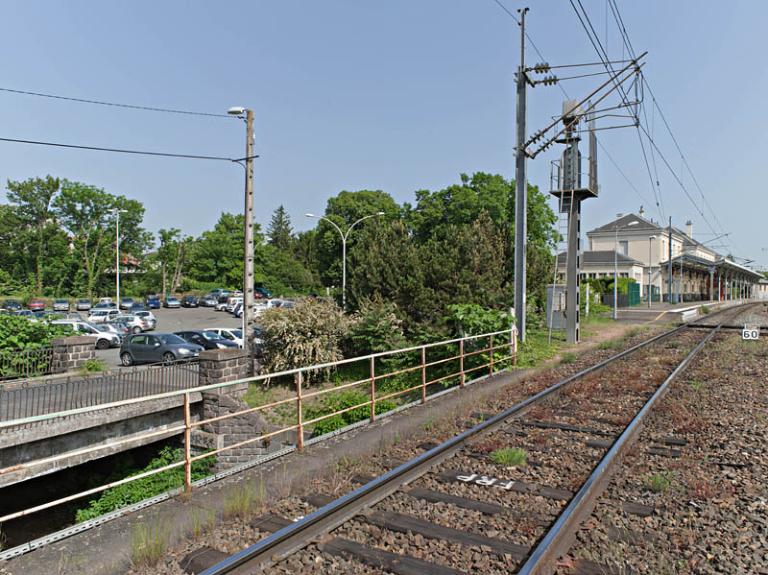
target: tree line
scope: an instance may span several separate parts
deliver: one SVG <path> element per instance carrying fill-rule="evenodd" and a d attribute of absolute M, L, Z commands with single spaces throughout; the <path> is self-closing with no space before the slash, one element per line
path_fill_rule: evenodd
<path fill-rule="evenodd" d="M 49 176 L 7 183 L 8 204 L 0 206 L 0 292 L 6 294 L 93 297 L 114 292 L 115 210 L 120 210 L 121 252 L 136 259 L 137 272 L 123 275 L 123 289 L 128 296 L 242 286 L 243 272 L 243 215 L 222 213 L 213 228 L 194 238 L 175 228 L 159 230 L 155 237 L 142 226 L 145 209 L 142 203 L 90 185 Z M 417 190 L 413 201 L 400 204 L 382 190 L 343 191 L 328 200 L 324 216 L 343 229 L 358 218 L 379 212 L 385 215 L 363 221 L 349 236 L 347 290 L 349 308 L 354 310 L 375 299 L 394 303 L 409 326 L 427 325 L 443 317 L 451 304 L 476 304 L 488 308 L 506 309 L 513 302 L 514 183 L 498 175 L 480 173 L 461 175 L 458 182 L 438 191 Z M 312 229 L 295 233 L 285 208 L 278 207 L 265 231 L 256 224 L 255 245 L 256 281 L 277 295 L 324 294 L 327 285 L 338 297 L 341 285 L 341 240 L 337 231 L 327 222 L 320 219 Z M 546 283 L 551 280 L 554 247 L 557 239 L 556 216 L 537 187 L 529 185 L 528 290 L 532 309 L 542 308 Z"/>

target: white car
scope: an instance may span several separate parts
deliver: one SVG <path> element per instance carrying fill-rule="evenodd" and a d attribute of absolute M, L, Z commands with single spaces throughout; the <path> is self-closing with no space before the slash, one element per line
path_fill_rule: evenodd
<path fill-rule="evenodd" d="M 242 330 L 239 328 L 228 328 L 214 327 L 212 328 L 205 328 L 205 331 L 210 331 L 219 334 L 220 336 L 237 344 L 239 348 L 243 348 L 243 343 Z"/>
<path fill-rule="evenodd" d="M 144 331 L 154 330 L 157 326 L 157 319 L 152 312 L 147 310 L 148 311 L 138 311 L 134 313 L 135 316 L 140 318 L 145 322 Z"/>
<path fill-rule="evenodd" d="M 106 309 L 93 309 L 87 319 L 91 323 L 104 323 L 110 321 L 114 321 L 115 318 L 120 315 L 120 311 L 114 308 Z"/>
<path fill-rule="evenodd" d="M 243 303 L 243 298 L 241 297 L 230 297 L 227 302 L 226 311 L 233 313 L 236 306 Z"/>
<path fill-rule="evenodd" d="M 95 348 L 102 350 L 112 347 L 118 347 L 121 342 L 121 337 L 115 333 L 102 331 L 98 330 L 95 326 L 83 321 L 71 320 L 56 320 L 51 323 L 55 325 L 66 325 L 71 327 L 73 331 L 80 335 L 91 337 L 95 339 Z"/>
<path fill-rule="evenodd" d="M 125 314 L 125 313 L 116 316 L 109 321 L 125 323 L 128 326 L 132 333 L 136 334 L 146 330 L 148 324 L 141 318 L 133 314 Z"/>

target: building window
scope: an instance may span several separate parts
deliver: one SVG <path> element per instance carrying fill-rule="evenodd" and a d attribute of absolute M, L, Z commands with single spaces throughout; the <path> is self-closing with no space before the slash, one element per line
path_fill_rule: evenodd
<path fill-rule="evenodd" d="M 619 253 L 623 255 L 628 255 L 628 241 L 626 240 L 622 240 L 620 241 L 619 242 Z"/>

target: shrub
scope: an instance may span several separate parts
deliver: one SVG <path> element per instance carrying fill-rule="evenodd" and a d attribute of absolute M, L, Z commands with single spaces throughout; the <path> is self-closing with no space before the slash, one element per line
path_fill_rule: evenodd
<path fill-rule="evenodd" d="M 577 358 L 577 355 L 573 352 L 567 352 L 562 354 L 560 361 L 561 364 L 569 364 L 575 362 Z"/>
<path fill-rule="evenodd" d="M 337 361 L 342 359 L 341 343 L 348 331 L 351 321 L 335 303 L 329 301 L 316 299 L 308 299 L 297 303 L 295 307 L 290 309 L 274 308 L 263 313 L 261 320 L 265 344 L 264 349 L 264 363 L 267 371 L 282 371 L 304 366 Z"/>
<path fill-rule="evenodd" d="M 403 323 L 398 316 L 398 308 L 396 304 L 383 301 L 380 296 L 372 300 L 363 301 L 349 333 L 349 339 L 351 355 L 357 356 L 398 349 L 406 346 L 406 341 L 403 330 Z"/>
<path fill-rule="evenodd" d="M 90 501 L 87 507 L 79 509 L 76 513 L 76 523 L 92 519 L 115 510 L 182 486 L 184 482 L 184 470 L 183 465 L 175 468 L 117 486 L 104 491 L 98 498 Z M 150 470 L 157 469 L 181 460 L 183 456 L 181 449 L 166 446 L 160 452 L 146 467 L 130 475 L 136 475 Z M 193 461 L 192 468 L 192 481 L 206 477 L 214 462 L 214 457 Z M 120 478 L 109 478 L 113 480 Z"/>
<path fill-rule="evenodd" d="M 490 455 L 490 460 L 497 464 L 516 467 L 525 466 L 527 456 L 525 450 L 518 448 L 503 448 L 492 452 Z"/>
<path fill-rule="evenodd" d="M 455 326 L 455 333 L 462 335 L 476 335 L 509 329 L 513 320 L 508 312 L 485 308 L 476 304 L 454 304 L 447 306 L 448 315 L 444 319 Z"/>
<path fill-rule="evenodd" d="M 705 315 L 710 313 L 711 312 L 711 308 L 705 305 L 702 305 L 700 309 L 701 313 Z"/>
<path fill-rule="evenodd" d="M 264 504 L 265 497 L 265 491 L 263 483 L 255 483 L 251 481 L 246 481 L 225 494 L 223 505 L 225 517 L 247 519 Z"/>
<path fill-rule="evenodd" d="M 33 322 L 21 316 L 4 315 L 0 317 L 0 350 L 20 351 L 45 347 L 49 345 L 53 339 L 66 335 L 71 335 L 72 331 L 68 326 L 54 325 L 44 321 Z"/>
<path fill-rule="evenodd" d="M 98 358 L 93 358 L 86 360 L 82 367 L 82 371 L 85 373 L 95 373 L 102 372 L 107 370 L 107 366 L 105 362 Z"/>

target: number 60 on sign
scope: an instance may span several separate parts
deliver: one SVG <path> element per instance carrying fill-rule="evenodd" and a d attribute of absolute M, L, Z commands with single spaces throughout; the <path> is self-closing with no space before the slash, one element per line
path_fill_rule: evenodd
<path fill-rule="evenodd" d="M 760 335 L 760 327 L 751 325 L 745 325 L 742 332 L 742 340 L 758 340 Z"/>

